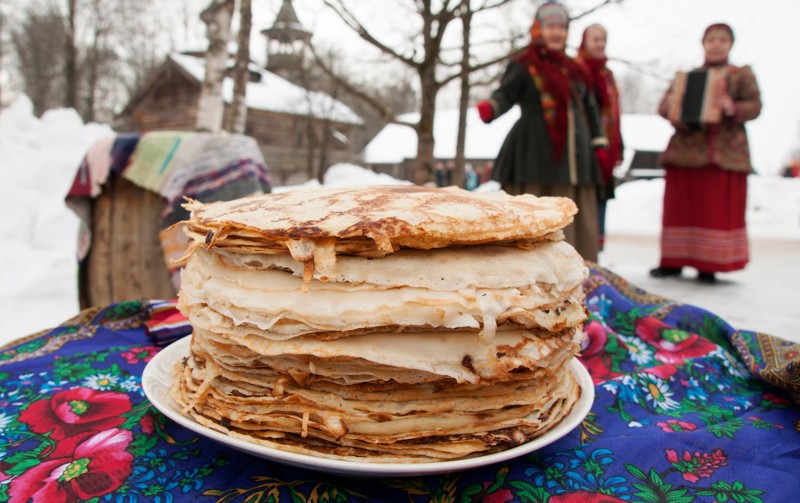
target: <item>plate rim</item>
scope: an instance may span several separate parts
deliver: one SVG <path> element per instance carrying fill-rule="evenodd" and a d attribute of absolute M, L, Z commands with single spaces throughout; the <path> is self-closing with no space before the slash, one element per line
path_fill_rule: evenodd
<path fill-rule="evenodd" d="M 366 477 L 395 476 L 419 476 L 467 470 L 505 461 L 531 453 L 560 439 L 579 426 L 590 411 L 595 397 L 594 384 L 587 370 L 576 356 L 568 364 L 581 389 L 581 396 L 568 415 L 544 434 L 516 447 L 485 455 L 464 459 L 419 463 L 374 463 L 334 459 L 287 451 L 232 437 L 198 423 L 192 418 L 181 413 L 177 403 L 168 395 L 167 391 L 172 381 L 171 369 L 174 363 L 189 355 L 190 334 L 161 349 L 146 365 L 142 375 L 142 386 L 145 396 L 155 408 L 179 425 L 220 444 L 264 459 L 306 469 L 332 473 Z"/>

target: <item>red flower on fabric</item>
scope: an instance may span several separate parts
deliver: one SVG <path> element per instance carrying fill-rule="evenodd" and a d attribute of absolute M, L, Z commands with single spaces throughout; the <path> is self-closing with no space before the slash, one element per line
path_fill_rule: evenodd
<path fill-rule="evenodd" d="M 141 347 L 133 348 L 129 351 L 121 353 L 121 356 L 125 359 L 128 364 L 135 364 L 143 362 L 147 363 L 159 352 L 159 348 L 155 346 L 149 346 L 145 347 Z"/>
<path fill-rule="evenodd" d="M 564 493 L 552 496 L 548 499 L 548 503 L 625 503 L 624 500 L 611 496 L 605 494 L 586 491 L 577 491 L 569 493 Z"/>
<path fill-rule="evenodd" d="M 608 341 L 608 333 L 605 327 L 598 320 L 592 320 L 584 326 L 584 332 L 586 336 L 582 344 L 580 359 L 589 372 L 592 377 L 594 384 L 596 384 L 610 380 L 623 374 L 612 370 L 609 353 L 604 349 Z M 618 344 L 625 345 L 620 340 Z"/>
<path fill-rule="evenodd" d="M 643 373 L 647 373 L 655 376 L 663 380 L 668 381 L 673 375 L 677 373 L 678 369 L 677 367 L 671 364 L 665 364 L 654 367 L 647 368 L 642 370 Z"/>
<path fill-rule="evenodd" d="M 668 325 L 653 317 L 645 317 L 636 319 L 635 326 L 635 334 L 657 348 L 655 358 L 661 362 L 679 365 L 690 359 L 706 355 L 717 348 L 713 343 L 697 335 Z"/>
<path fill-rule="evenodd" d="M 131 473 L 133 457 L 126 450 L 132 439 L 132 432 L 125 430 L 111 429 L 96 434 L 76 446 L 71 455 L 45 461 L 31 468 L 11 482 L 9 503 L 25 503 L 31 501 L 45 501 L 49 503 L 60 503 L 96 498 L 112 492 L 121 486 Z"/>
<path fill-rule="evenodd" d="M 792 402 L 786 398 L 776 395 L 772 393 L 767 392 L 763 394 L 763 399 L 774 404 L 782 406 L 790 406 Z"/>
<path fill-rule="evenodd" d="M 140 420 L 140 425 L 142 429 L 142 433 L 151 434 L 155 431 L 155 421 L 153 416 L 150 412 L 146 414 L 144 414 Z"/>
<path fill-rule="evenodd" d="M 695 424 L 678 420 L 672 419 L 665 422 L 658 422 L 657 425 L 661 427 L 663 431 L 668 432 L 680 432 L 693 431 L 697 429 L 697 427 Z"/>
<path fill-rule="evenodd" d="M 19 416 L 20 421 L 27 424 L 31 430 L 37 433 L 44 433 L 52 431 L 51 438 L 55 440 L 59 440 L 86 432 L 95 432 L 118 426 L 126 420 L 121 415 L 131 410 L 130 398 L 125 394 L 113 392 L 102 392 L 87 388 L 77 388 L 60 392 L 50 398 L 39 400 L 30 404 Z"/>
<path fill-rule="evenodd" d="M 667 449 L 665 451 L 667 459 L 677 470 L 681 472 L 684 479 L 695 484 L 701 478 L 710 478 L 716 470 L 723 466 L 727 466 L 727 456 L 720 448 L 710 453 L 684 451 L 680 458 L 675 450 Z"/>
<path fill-rule="evenodd" d="M 484 503 L 506 503 L 514 501 L 514 496 L 512 492 L 508 489 L 501 489 L 489 494 L 485 495 L 481 501 Z"/>

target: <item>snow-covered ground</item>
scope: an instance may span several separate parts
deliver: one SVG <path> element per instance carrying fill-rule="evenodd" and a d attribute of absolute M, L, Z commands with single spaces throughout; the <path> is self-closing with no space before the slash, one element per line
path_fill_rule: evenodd
<path fill-rule="evenodd" d="M 95 140 L 113 133 L 106 125 L 84 124 L 73 110 L 52 110 L 39 119 L 33 117 L 31 103 L 23 98 L 0 114 L 0 171 L 5 181 L 0 187 L 0 212 L 4 237 L 0 253 L 0 344 L 59 324 L 78 313 L 76 247 L 78 218 L 63 203 L 83 154 Z M 747 216 L 753 251 L 752 262 L 745 271 L 723 275 L 719 285 L 700 285 L 691 279 L 653 280 L 647 276 L 647 269 L 657 264 L 663 182 L 659 180 L 626 183 L 619 188 L 616 199 L 608 207 L 608 246 L 601 256 L 600 262 L 634 283 L 652 292 L 705 308 L 720 315 L 736 327 L 762 331 L 800 342 L 800 334 L 793 329 L 800 296 L 797 292 L 800 275 L 800 179 L 755 176 L 750 178 Z M 340 186 L 398 182 L 384 175 L 378 175 L 355 166 L 341 165 L 331 170 L 325 184 Z"/>

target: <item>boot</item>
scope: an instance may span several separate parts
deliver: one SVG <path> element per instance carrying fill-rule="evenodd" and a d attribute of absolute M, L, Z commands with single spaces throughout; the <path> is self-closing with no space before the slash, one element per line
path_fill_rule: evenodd
<path fill-rule="evenodd" d="M 660 266 L 649 271 L 650 276 L 657 278 L 662 278 L 676 276 L 680 276 L 682 272 L 682 268 L 673 268 Z"/>

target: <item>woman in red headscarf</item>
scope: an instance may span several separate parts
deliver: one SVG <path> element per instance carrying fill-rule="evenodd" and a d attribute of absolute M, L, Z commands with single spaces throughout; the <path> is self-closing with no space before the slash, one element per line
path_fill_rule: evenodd
<path fill-rule="evenodd" d="M 621 163 L 623 158 L 623 144 L 620 127 L 620 109 L 619 94 L 613 74 L 606 64 L 608 59 L 605 52 L 607 37 L 607 30 L 599 24 L 592 24 L 584 30 L 576 61 L 583 65 L 590 79 L 590 85 L 598 104 L 602 130 L 609 143 L 608 149 L 609 159 L 600 167 L 603 180 L 603 187 L 598 195 L 599 243 L 600 250 L 603 249 L 605 238 L 605 217 L 607 200 L 614 197 L 613 168 Z"/>
<path fill-rule="evenodd" d="M 601 131 L 596 101 L 589 89 L 589 79 L 582 67 L 565 54 L 569 20 L 566 10 L 558 3 L 550 2 L 541 6 L 537 11 L 531 32 L 532 42 L 523 54 L 509 63 L 498 89 L 492 93 L 490 100 L 477 103 L 478 112 L 484 122 L 490 122 L 518 104 L 522 114 L 509 133 L 494 164 L 491 178 L 501 183 L 503 190 L 510 194 L 530 193 L 540 196 L 564 196 L 574 200 L 580 210 L 573 223 L 565 229 L 566 238 L 586 260 L 597 261 L 598 245 L 597 191 L 602 181 L 597 159 L 608 159 L 607 142 Z"/>
<path fill-rule="evenodd" d="M 737 67 L 728 63 L 728 56 L 734 40 L 733 31 L 727 24 L 718 23 L 707 27 L 702 40 L 706 62 L 697 70 L 722 69 L 725 75 L 714 102 L 720 113 L 721 121 L 712 123 L 688 124 L 673 122 L 675 131 L 662 157 L 666 172 L 663 210 L 660 265 L 649 273 L 654 277 L 680 276 L 684 267 L 692 267 L 698 270 L 697 280 L 707 283 L 716 283 L 716 273 L 743 269 L 749 260 L 745 218 L 748 173 L 753 172 L 744 122 L 757 118 L 761 110 L 760 90 L 750 66 Z M 660 104 L 659 113 L 668 119 L 675 100 L 673 83 Z"/>

